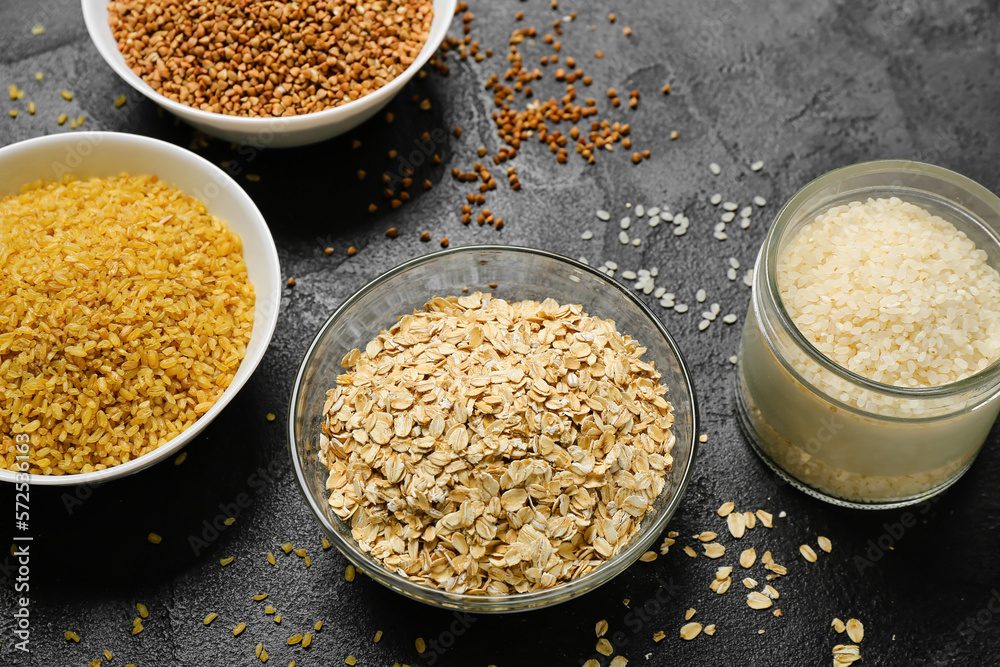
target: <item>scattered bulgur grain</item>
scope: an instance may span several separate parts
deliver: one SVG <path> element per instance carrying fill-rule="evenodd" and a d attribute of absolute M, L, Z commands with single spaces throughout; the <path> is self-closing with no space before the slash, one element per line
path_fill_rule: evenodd
<path fill-rule="evenodd" d="M 381 639 L 383 634 L 383 630 L 377 630 L 373 638 L 373 643 L 378 643 Z"/>
<path fill-rule="evenodd" d="M 297 633 L 287 638 L 286 643 L 291 646 L 299 644 L 303 640 L 303 636 L 301 633 Z"/>
<path fill-rule="evenodd" d="M 268 597 L 268 593 L 261 593 L 263 594 L 258 594 L 253 596 L 253 600 L 256 601 L 261 601 L 267 598 Z"/>
<path fill-rule="evenodd" d="M 61 113 L 57 118 L 57 124 L 61 126 L 65 124 L 68 118 L 67 114 L 65 113 Z"/>
<path fill-rule="evenodd" d="M 127 99 L 126 95 L 122 94 L 115 97 L 114 104 L 115 108 L 121 108 L 127 103 Z"/>
<path fill-rule="evenodd" d="M 150 532 L 147 536 L 148 541 L 153 544 L 160 544 L 162 540 L 162 537 L 156 533 Z"/>
<path fill-rule="evenodd" d="M 599 654 L 606 656 L 610 656 L 614 651 L 613 646 L 610 641 L 606 638 L 603 637 L 598 640 L 596 644 L 595 649 Z"/>
<path fill-rule="evenodd" d="M 348 655 L 345 659 L 345 664 L 350 665 L 348 666 L 353 666 L 357 664 L 357 662 L 356 658 L 352 655 Z"/>
<path fill-rule="evenodd" d="M 332 545 L 330 541 L 325 537 L 324 536 L 321 540 L 321 546 L 324 551 L 330 549 Z"/>
<path fill-rule="evenodd" d="M 45 30 L 44 26 L 40 24 L 35 24 L 31 30 L 31 34 L 36 36 L 44 34 Z"/>
<path fill-rule="evenodd" d="M 218 616 L 218 614 L 214 612 L 211 612 L 204 618 L 203 623 L 206 626 L 210 625 Z"/>
<path fill-rule="evenodd" d="M 68 641 L 72 641 L 79 644 L 81 638 L 78 634 L 72 631 L 64 631 L 64 638 Z"/>
<path fill-rule="evenodd" d="M 61 90 L 60 95 L 63 99 L 68 101 L 72 101 L 73 97 L 72 93 L 66 90 Z"/>
<path fill-rule="evenodd" d="M 323 621 L 319 620 L 314 625 L 314 630 L 318 632 L 322 629 L 323 625 Z"/>
<path fill-rule="evenodd" d="M 36 105 L 33 101 L 29 101 L 27 107 L 28 113 L 31 115 L 35 115 L 37 109 Z"/>
<path fill-rule="evenodd" d="M 312 639 L 312 633 L 305 633 L 301 645 L 303 648 L 307 648 L 311 645 Z"/>
<path fill-rule="evenodd" d="M 285 542 L 280 545 L 281 550 L 286 554 L 291 553 L 294 547 L 291 542 Z"/>
<path fill-rule="evenodd" d="M 237 636 L 243 632 L 246 628 L 246 623 L 240 622 L 233 628 L 232 632 L 234 636 Z"/>
<path fill-rule="evenodd" d="M 272 606 L 273 605 L 267 604 L 264 609 L 264 613 L 267 615 L 272 615 L 276 613 L 276 609 Z"/>
<path fill-rule="evenodd" d="M 274 565 L 276 565 L 276 561 L 273 552 L 269 551 L 268 551 L 266 555 L 266 558 L 269 564 Z"/>
<path fill-rule="evenodd" d="M 425 641 L 422 637 L 418 637 L 415 641 L 415 647 L 418 653 L 423 654 L 426 649 L 426 645 Z"/>
<path fill-rule="evenodd" d="M 174 465 L 179 465 L 183 464 L 187 457 L 187 451 L 182 451 L 174 460 Z"/>
<path fill-rule="evenodd" d="M 354 565 L 349 564 L 345 570 L 345 580 L 348 582 L 353 582 L 355 578 L 356 574 Z"/>
<path fill-rule="evenodd" d="M 667 635 L 662 631 L 656 631 L 653 635 L 653 639 L 654 643 L 658 643 L 664 639 Z"/>
<path fill-rule="evenodd" d="M 609 628 L 609 623 L 603 619 L 598 621 L 595 627 L 595 633 L 597 638 L 603 637 L 607 632 Z"/>
<path fill-rule="evenodd" d="M 356 247 L 352 245 L 348 248 L 347 253 L 348 257 L 355 255 L 357 251 Z"/>

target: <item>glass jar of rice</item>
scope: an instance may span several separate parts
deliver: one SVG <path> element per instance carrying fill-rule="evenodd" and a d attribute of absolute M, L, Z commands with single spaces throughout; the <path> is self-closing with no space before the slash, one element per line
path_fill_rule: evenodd
<path fill-rule="evenodd" d="M 756 263 L 751 304 L 743 332 L 739 359 L 737 401 L 741 426 L 757 453 L 782 477 L 806 493 L 835 504 L 860 508 L 893 508 L 920 502 L 952 485 L 971 466 L 1000 409 L 1000 199 L 977 183 L 940 167 L 910 161 L 876 161 L 837 169 L 808 184 L 782 208 L 769 232 Z"/>

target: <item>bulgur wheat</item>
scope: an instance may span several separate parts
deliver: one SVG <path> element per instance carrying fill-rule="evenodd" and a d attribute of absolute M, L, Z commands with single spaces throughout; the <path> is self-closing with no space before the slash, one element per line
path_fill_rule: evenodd
<path fill-rule="evenodd" d="M 241 254 L 241 239 L 207 211 L 203 203 L 150 176 L 126 176 L 31 183 L 0 202 L 0 263 L 4 268 L 0 296 L 0 468 L 16 467 L 15 436 L 29 434 L 28 473 L 62 475 L 100 470 L 132 460 L 170 441 L 209 410 L 232 380 L 244 356 L 253 323 L 254 292 Z"/>

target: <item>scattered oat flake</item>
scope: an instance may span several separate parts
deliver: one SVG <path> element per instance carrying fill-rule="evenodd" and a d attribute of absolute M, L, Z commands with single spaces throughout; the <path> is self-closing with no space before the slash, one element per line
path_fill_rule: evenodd
<path fill-rule="evenodd" d="M 653 634 L 653 642 L 658 643 L 663 640 L 666 636 L 666 634 L 662 631 L 658 631 Z"/>
<path fill-rule="evenodd" d="M 699 534 L 695 536 L 699 541 L 706 542 L 711 542 L 717 538 L 717 534 L 711 531 L 707 531 Z"/>
<path fill-rule="evenodd" d="M 768 596 L 754 590 L 753 592 L 749 593 L 747 599 L 747 603 L 751 608 L 759 610 L 770 608 L 774 602 Z"/>
<path fill-rule="evenodd" d="M 823 536 L 820 536 L 816 539 L 819 546 L 824 552 L 829 553 L 832 551 L 832 542 L 827 538 Z"/>
<path fill-rule="evenodd" d="M 692 608 L 690 608 L 686 610 L 685 615 L 685 620 L 690 620 L 696 613 L 696 609 Z"/>
<path fill-rule="evenodd" d="M 733 512 L 735 506 L 733 502 L 727 502 L 721 505 L 717 511 L 717 514 L 721 517 L 726 517 Z"/>
<path fill-rule="evenodd" d="M 704 628 L 704 634 L 711 636 L 715 635 L 716 629 L 716 625 L 714 624 L 710 624 Z"/>
<path fill-rule="evenodd" d="M 609 626 L 607 620 L 601 619 L 603 620 L 598 621 L 595 627 L 595 633 L 598 638 L 603 637 L 607 633 Z"/>
<path fill-rule="evenodd" d="M 754 578 L 747 577 L 742 582 L 745 587 L 751 589 L 755 588 L 759 584 Z"/>
<path fill-rule="evenodd" d="M 742 513 L 732 513 L 727 516 L 727 524 L 729 531 L 733 537 L 738 539 L 744 536 L 746 527 L 745 520 Z"/>
<path fill-rule="evenodd" d="M 651 562 L 657 560 L 658 554 L 654 551 L 648 551 L 641 555 L 639 560 L 643 562 Z"/>
<path fill-rule="evenodd" d="M 817 562 L 817 555 L 813 549 L 807 544 L 804 544 L 799 547 L 800 554 L 809 562 Z"/>
<path fill-rule="evenodd" d="M 609 664 L 609 667 L 625 667 L 628 663 L 628 659 L 620 655 L 613 658 Z"/>
<path fill-rule="evenodd" d="M 715 576 L 717 581 L 723 581 L 731 575 L 733 569 L 732 566 L 724 566 L 718 568 Z"/>
<path fill-rule="evenodd" d="M 743 568 L 748 569 L 756 562 L 756 552 L 754 548 L 750 548 L 743 551 L 740 556 L 740 564 Z"/>
<path fill-rule="evenodd" d="M 704 552 L 707 557 L 714 559 L 719 558 L 725 555 L 726 550 L 724 546 L 716 542 L 704 544 Z"/>
<path fill-rule="evenodd" d="M 683 550 L 684 552 L 692 558 L 696 558 L 697 554 L 691 546 L 685 546 Z"/>
<path fill-rule="evenodd" d="M 860 620 L 852 618 L 847 621 L 846 628 L 847 633 L 851 640 L 856 643 L 861 643 L 864 636 L 864 628 L 862 623 Z"/>
<path fill-rule="evenodd" d="M 765 527 L 769 528 L 773 528 L 773 515 L 763 510 L 759 509 L 755 512 L 757 517 Z"/>
<path fill-rule="evenodd" d="M 690 641 L 699 635 L 702 631 L 703 627 L 700 623 L 694 622 L 690 622 L 681 627 L 680 634 L 682 639 Z"/>
<path fill-rule="evenodd" d="M 595 650 L 602 655 L 606 656 L 610 656 L 614 650 L 612 645 L 608 639 L 602 637 L 597 641 L 596 645 Z"/>
<path fill-rule="evenodd" d="M 855 645 L 835 645 L 832 650 L 834 661 L 834 666 L 836 667 L 844 665 L 848 665 L 861 659 L 859 646 Z"/>
<path fill-rule="evenodd" d="M 780 596 L 779 592 L 771 585 L 765 585 L 765 593 L 773 599 L 778 599 Z"/>
<path fill-rule="evenodd" d="M 846 630 L 846 626 L 844 622 L 840 619 L 835 617 L 831 622 L 831 626 L 838 634 L 842 633 Z"/>

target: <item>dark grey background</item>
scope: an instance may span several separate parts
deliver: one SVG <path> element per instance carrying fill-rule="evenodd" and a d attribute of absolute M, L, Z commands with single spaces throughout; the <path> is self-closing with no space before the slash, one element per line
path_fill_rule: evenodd
<path fill-rule="evenodd" d="M 577 665 L 594 653 L 594 623 L 607 618 L 613 645 L 635 665 L 830 665 L 832 645 L 847 640 L 828 628 L 833 617 L 862 619 L 867 629 L 861 648 L 865 665 L 1000 665 L 1000 616 L 988 607 L 1000 594 L 1000 452 L 995 432 L 966 478 L 936 501 L 909 511 L 916 525 L 898 530 L 908 511 L 864 512 L 836 509 L 780 485 L 744 443 L 735 420 L 731 355 L 737 351 L 741 326 L 716 323 L 700 334 L 693 293 L 704 286 L 725 312 L 745 313 L 750 289 L 725 277 L 729 256 L 749 268 L 774 212 L 799 186 L 833 168 L 873 158 L 913 158 L 954 169 L 999 190 L 1000 32 L 997 1 L 828 2 L 720 0 L 684 4 L 653 0 L 613 3 L 619 22 L 605 20 L 611 4 L 563 0 L 557 12 L 546 2 L 474 2 L 473 36 L 497 55 L 481 63 L 450 61 L 452 74 L 415 81 L 390 107 L 395 123 L 378 118 L 345 137 L 304 149 L 242 152 L 215 140 L 194 148 L 212 161 L 232 160 L 231 170 L 258 204 L 275 235 L 285 276 L 296 276 L 297 286 L 283 289 L 281 316 L 272 346 L 248 387 L 189 448 L 184 465 L 166 464 L 94 490 L 32 489 L 31 655 L 12 650 L 12 582 L 6 579 L 0 599 L 0 664 L 85 665 L 109 648 L 118 665 L 252 665 L 255 643 L 263 641 L 274 665 L 341 665 L 350 653 L 363 665 Z M 613 258 L 623 270 L 659 267 L 661 284 L 693 307 L 683 316 L 648 301 L 678 339 L 696 377 L 707 440 L 684 502 L 670 527 L 685 536 L 724 527 L 713 511 L 724 501 L 789 513 L 772 532 L 759 528 L 741 542 L 722 538 L 732 551 L 724 561 L 691 560 L 678 549 L 651 564 L 638 563 L 602 589 L 551 610 L 500 617 L 463 618 L 407 601 L 366 579 L 344 582 L 342 556 L 319 550 L 320 533 L 294 486 L 286 451 L 287 396 L 300 357 L 322 321 L 350 294 L 394 264 L 437 249 L 443 235 L 454 245 L 501 243 L 534 246 L 597 262 Z M 503 184 L 486 205 L 507 223 L 502 231 L 459 224 L 461 199 L 469 188 L 450 179 L 450 168 L 470 169 L 477 146 L 499 147 L 490 118 L 493 97 L 481 85 L 489 74 L 505 70 L 506 44 L 518 10 L 542 33 L 561 15 L 579 12 L 560 41 L 595 80 L 592 93 L 606 110 L 605 88 L 643 91 L 640 108 L 601 114 L 631 122 L 637 148 L 650 148 L 653 158 L 635 168 L 620 148 L 589 168 L 575 158 L 559 166 L 546 148 L 529 142 L 515 161 L 524 190 L 515 194 Z M 0 6 L 0 82 L 24 87 L 40 109 L 33 118 L 24 112 L 26 100 L 0 103 L 0 144 L 71 129 L 54 124 L 59 112 L 87 116 L 84 128 L 133 132 L 192 146 L 194 134 L 120 82 L 92 48 L 75 0 L 4 0 Z M 367 203 L 379 200 L 378 175 L 399 165 L 386 152 L 410 149 L 421 132 L 458 125 L 466 132 L 438 147 L 444 164 L 417 171 L 436 185 L 396 211 L 367 215 Z M 783 618 L 748 609 L 742 585 L 719 597 L 707 588 L 715 569 L 750 544 L 770 550 L 791 572 L 778 582 Z M 692 220 L 688 235 L 676 239 L 665 224 L 653 231 L 641 223 L 642 247 L 620 246 L 616 224 L 627 202 L 684 211 Z M 745 233 L 733 225 L 724 244 L 710 236 L 719 212 L 705 202 L 715 191 L 742 203 L 761 193 L 769 203 Z M 245 493 L 250 505 L 197 556 L 187 541 Z M 684 643 L 677 635 L 688 606 L 719 633 Z M 832 538 L 834 552 L 809 565 L 797 555 L 797 546 L 819 534 Z M 263 554 L 287 540 L 310 549 L 312 567 L 279 552 L 278 568 L 267 565 Z M 323 619 L 311 649 L 286 647 L 285 638 Z M 264 616 L 251 596 L 265 590 L 284 617 L 280 627 Z M 151 609 L 142 635 L 130 635 L 136 601 Z M 437 641 L 442 650 L 416 654 L 416 637 Z M 420 113 L 408 98 L 414 93 L 432 100 L 433 110 Z M 522 49 L 528 64 L 549 51 L 540 44 Z M 613 212 L 610 225 L 593 217 L 597 207 Z M 557 92 L 549 78 L 535 89 L 546 96 Z M 229 630 L 241 620 L 250 627 L 236 639 Z M 62 639 L 65 629 L 82 635 L 79 645 Z M 3 104 L 23 110 L 18 119 L 7 118 Z M 150 530 L 164 536 L 158 547 L 146 542 Z M 210 610 L 220 615 L 210 628 L 201 623 Z M 111 101 L 123 92 L 129 103 L 116 110 Z M 429 245 L 416 240 L 425 228 L 435 237 Z M 759 174 L 747 167 L 758 158 L 767 164 Z M 722 176 L 709 175 L 712 160 L 723 166 Z M 382 235 L 392 225 L 401 231 L 394 241 Z M 76 95 L 71 103 L 58 98 L 64 87 Z M 353 174 L 361 167 L 371 175 L 361 184 Z M 658 92 L 665 81 L 675 90 L 668 98 Z M 46 27 L 41 37 L 29 33 L 36 22 Z M 218 559 L 230 555 L 237 561 L 221 569 Z M 593 241 L 580 240 L 583 229 L 595 230 Z"/>

